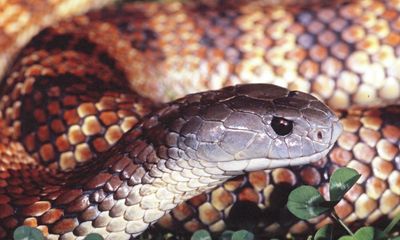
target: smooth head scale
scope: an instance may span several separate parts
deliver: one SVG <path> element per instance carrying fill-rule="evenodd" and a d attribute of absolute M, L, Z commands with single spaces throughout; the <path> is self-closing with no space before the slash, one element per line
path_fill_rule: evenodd
<path fill-rule="evenodd" d="M 305 164 L 319 160 L 330 150 L 342 131 L 342 127 L 334 113 L 325 105 L 311 95 L 296 91 L 291 91 L 271 84 L 250 84 L 224 88 L 220 90 L 192 94 L 173 102 L 156 114 L 159 127 L 150 127 L 147 135 L 160 136 L 160 124 L 164 132 L 165 145 L 159 146 L 156 142 L 163 142 L 153 138 L 157 150 L 168 154 L 157 154 L 163 158 L 167 155 L 178 161 L 183 160 L 188 161 L 193 165 L 203 166 L 209 172 L 230 176 L 249 171 Z M 145 124 L 145 126 L 152 126 L 155 124 Z"/>

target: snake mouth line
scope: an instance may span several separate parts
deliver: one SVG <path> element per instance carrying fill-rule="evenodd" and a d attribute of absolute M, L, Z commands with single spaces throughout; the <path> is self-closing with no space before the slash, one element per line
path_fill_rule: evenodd
<path fill-rule="evenodd" d="M 218 162 L 217 167 L 222 170 L 227 174 L 230 175 L 255 171 L 262 170 L 272 169 L 282 167 L 287 167 L 303 165 L 313 163 L 321 159 L 329 152 L 332 147 L 324 150 L 320 152 L 314 153 L 314 154 L 293 159 L 275 159 L 261 158 L 249 159 L 237 160 L 229 162 Z"/>

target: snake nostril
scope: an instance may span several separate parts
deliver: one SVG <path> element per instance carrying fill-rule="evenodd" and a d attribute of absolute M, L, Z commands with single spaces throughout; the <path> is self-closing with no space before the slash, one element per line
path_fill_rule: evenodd
<path fill-rule="evenodd" d="M 323 137 L 323 135 L 321 131 L 318 131 L 317 136 L 317 137 L 320 141 Z"/>

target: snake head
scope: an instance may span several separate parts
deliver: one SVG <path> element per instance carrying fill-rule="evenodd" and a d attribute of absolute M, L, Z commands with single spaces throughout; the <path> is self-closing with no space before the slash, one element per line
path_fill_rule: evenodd
<path fill-rule="evenodd" d="M 165 125 L 170 125 L 169 133 L 166 137 L 171 152 L 175 152 L 179 157 L 191 162 L 196 161 L 201 165 L 216 172 L 222 171 L 224 175 L 236 175 L 243 172 L 305 164 L 316 161 L 325 156 L 332 147 L 343 129 L 337 117 L 328 107 L 311 95 L 296 91 L 291 91 L 271 84 L 248 84 L 224 88 L 220 90 L 192 94 L 176 101 L 169 107 L 174 114 L 161 114 L 166 116 L 159 118 Z"/>

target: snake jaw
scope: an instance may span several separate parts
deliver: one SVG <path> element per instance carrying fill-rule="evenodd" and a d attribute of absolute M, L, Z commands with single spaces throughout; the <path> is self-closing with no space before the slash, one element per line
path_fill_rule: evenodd
<path fill-rule="evenodd" d="M 217 165 L 220 171 L 224 171 L 224 175 L 233 176 L 243 174 L 248 172 L 271 169 L 290 166 L 296 166 L 309 164 L 321 160 L 330 150 L 333 146 L 333 145 L 326 149 L 321 152 L 318 152 L 310 156 L 300 157 L 302 158 L 296 158 L 295 161 L 292 159 L 278 159 L 258 158 L 241 160 L 237 160 L 230 162 L 219 162 Z"/>

